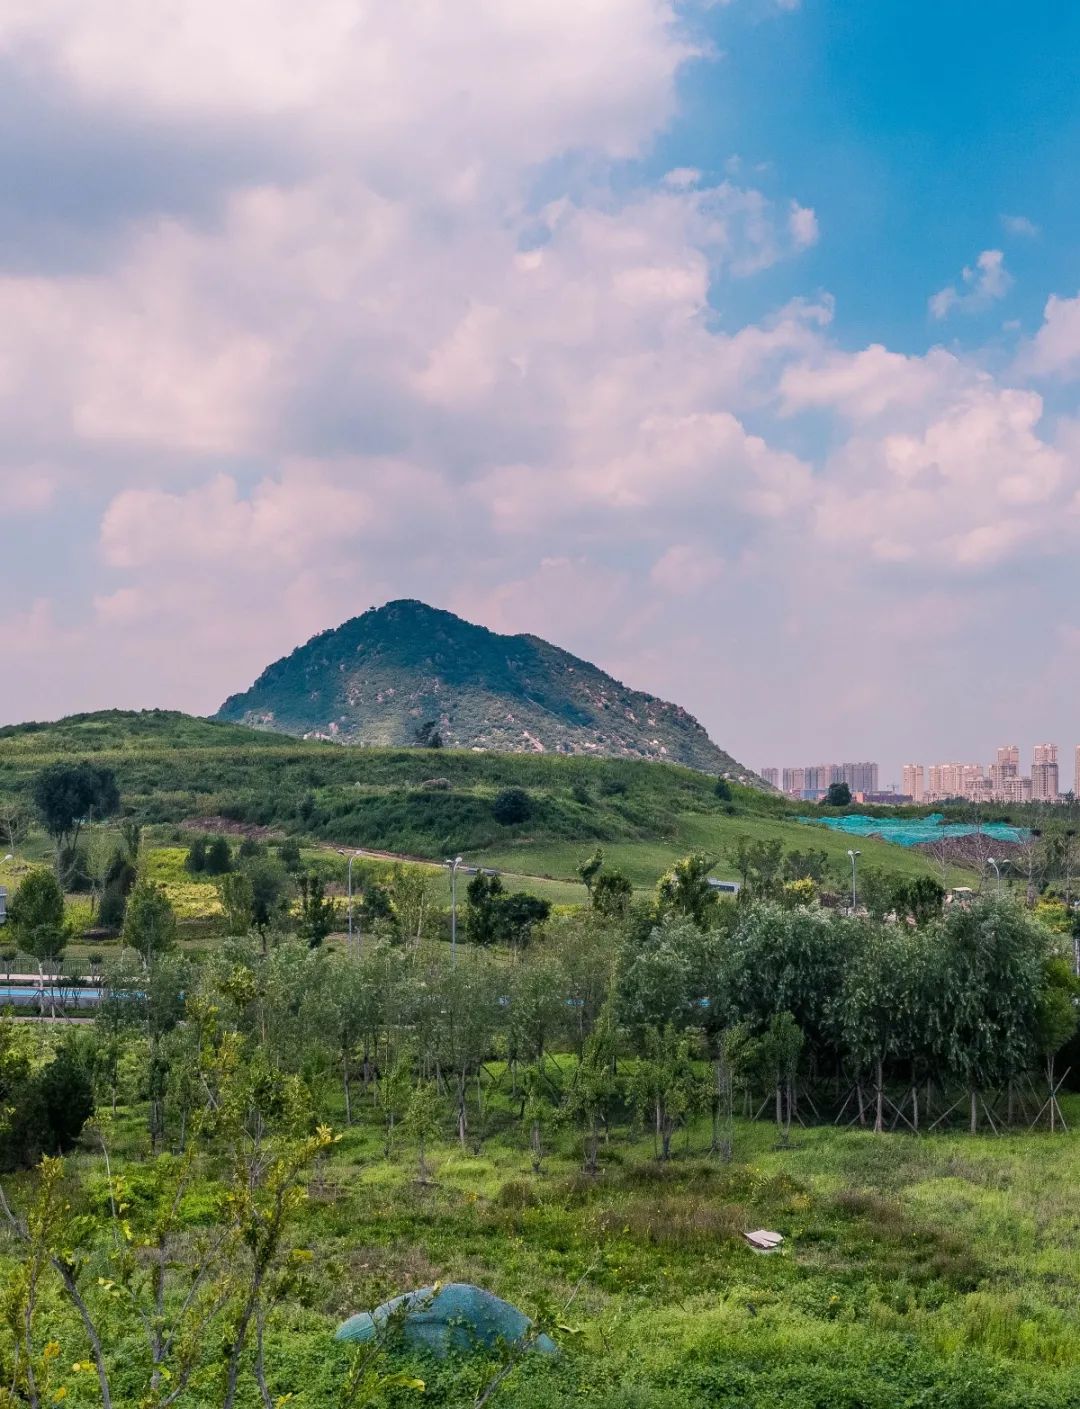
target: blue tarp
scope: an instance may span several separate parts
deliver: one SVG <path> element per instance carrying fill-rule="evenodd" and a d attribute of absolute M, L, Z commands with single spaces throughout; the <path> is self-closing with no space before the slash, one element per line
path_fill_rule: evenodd
<path fill-rule="evenodd" d="M 373 1340 L 393 1322 L 399 1324 L 401 1334 L 408 1343 L 442 1356 L 451 1351 L 490 1350 L 502 1344 L 514 1346 L 527 1339 L 533 1332 L 533 1323 L 519 1308 L 472 1284 L 449 1283 L 439 1287 L 426 1287 L 400 1295 L 367 1312 L 353 1316 L 339 1327 L 334 1339 L 361 1344 Z M 528 1348 L 548 1355 L 557 1354 L 557 1346 L 547 1335 L 540 1334 Z"/>
<path fill-rule="evenodd" d="M 980 824 L 958 822 L 946 823 L 942 814 L 936 813 L 920 818 L 880 818 L 862 815 L 815 817 L 800 817 L 801 822 L 825 826 L 857 838 L 876 836 L 904 847 L 938 841 L 944 838 L 962 838 L 978 833 L 993 840 L 1020 844 L 1032 836 L 1029 830 L 1001 822 L 992 822 Z"/>

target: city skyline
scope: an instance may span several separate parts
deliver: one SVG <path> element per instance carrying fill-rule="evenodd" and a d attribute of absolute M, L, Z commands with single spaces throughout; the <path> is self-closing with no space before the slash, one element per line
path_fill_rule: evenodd
<path fill-rule="evenodd" d="M 1059 801 L 1069 796 L 1080 797 L 1080 743 L 1073 746 L 1071 773 L 1063 773 L 1059 744 L 1043 741 L 1032 745 L 1029 770 L 1025 775 L 1019 744 L 998 745 L 993 761 L 987 765 L 971 761 L 908 762 L 900 766 L 898 781 L 880 781 L 881 771 L 877 763 L 835 763 L 804 765 L 767 765 L 759 770 L 763 779 L 786 794 L 811 799 L 823 796 L 832 782 L 847 782 L 853 797 L 888 799 L 891 794 L 917 802 L 943 801 L 961 797 L 975 801 L 1013 803 Z"/>

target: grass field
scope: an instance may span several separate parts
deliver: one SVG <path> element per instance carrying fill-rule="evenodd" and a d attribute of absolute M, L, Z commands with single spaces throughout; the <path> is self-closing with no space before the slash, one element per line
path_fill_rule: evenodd
<path fill-rule="evenodd" d="M 302 742 L 176 714 L 107 712 L 46 725 L 0 730 L 0 791 L 25 796 L 37 771 L 53 762 L 87 757 L 116 771 L 126 811 L 161 835 L 187 818 L 219 816 L 332 846 L 394 851 L 437 860 L 458 854 L 527 875 L 573 881 L 577 864 L 599 843 L 638 888 L 649 888 L 673 860 L 697 847 L 718 858 L 717 875 L 733 876 L 727 854 L 740 836 L 781 840 L 786 849 L 823 850 L 831 857 L 835 889 L 847 888 L 847 839 L 824 828 L 811 828 L 797 821 L 798 809 L 781 797 L 732 785 L 730 798 L 718 797 L 714 778 L 680 767 L 615 759 L 430 750 L 372 749 Z M 907 875 L 941 874 L 929 857 L 869 839 L 861 845 L 862 861 Z M 529 797 L 528 817 L 506 825 L 494 815 L 494 800 L 507 787 L 523 788 Z M 571 903 L 576 892 L 543 891 L 558 903 Z M 971 883 L 969 874 L 953 868 L 949 883 Z"/>
<path fill-rule="evenodd" d="M 853 842 L 832 830 L 770 816 L 685 813 L 677 816 L 675 835 L 664 841 L 602 842 L 607 864 L 626 873 L 636 887 L 650 887 L 671 863 L 695 849 L 717 859 L 712 873 L 722 879 L 738 879 L 730 856 L 740 837 L 763 841 L 780 840 L 786 850 L 819 850 L 828 853 L 838 884 L 850 865 L 847 853 Z M 508 846 L 480 852 L 477 858 L 484 864 L 560 878 L 574 877 L 577 866 L 591 849 L 579 843 L 534 841 L 526 837 Z M 870 837 L 859 841 L 859 866 L 874 866 L 903 876 L 933 875 L 940 880 L 941 869 L 922 854 Z M 945 876 L 947 885 L 973 884 L 971 873 L 952 865 Z"/>
<path fill-rule="evenodd" d="M 829 1128 L 798 1131 L 791 1149 L 777 1149 L 771 1125 L 738 1121 L 731 1165 L 704 1158 L 707 1130 L 696 1127 L 669 1166 L 654 1162 L 647 1140 L 630 1147 L 620 1131 L 595 1179 L 581 1176 L 573 1135 L 563 1131 L 541 1174 L 533 1175 L 503 1084 L 491 1092 L 484 1140 L 478 1151 L 443 1142 L 433 1152 L 434 1183 L 418 1185 L 409 1142 L 385 1157 L 381 1124 L 368 1103 L 314 1179 L 296 1233 L 312 1261 L 266 1329 L 271 1390 L 299 1406 L 333 1405 L 346 1360 L 331 1338 L 338 1321 L 405 1289 L 450 1279 L 477 1282 L 554 1325 L 563 1353 L 554 1363 L 532 1358 L 509 1376 L 492 1403 L 511 1409 L 702 1409 L 1069 1409 L 1080 1401 L 1080 1172 L 1073 1137 L 876 1136 Z M 426 1380 L 423 1398 L 395 1393 L 388 1404 L 471 1406 L 498 1366 L 483 1359 L 431 1361 L 414 1351 L 395 1354 L 391 1363 Z M 141 1154 L 142 1120 L 121 1111 L 110 1134 L 121 1164 Z M 740 1235 L 757 1226 L 778 1230 L 787 1240 L 775 1256 L 755 1256 Z M 77 1327 L 59 1310 L 53 1324 L 64 1366 L 83 1354 Z M 71 1405 L 99 1403 L 85 1375 L 67 1380 Z M 196 1223 L 212 1204 L 209 1188 L 193 1200 Z M 1066 1113 L 1080 1120 L 1080 1105 L 1071 1099 Z"/>

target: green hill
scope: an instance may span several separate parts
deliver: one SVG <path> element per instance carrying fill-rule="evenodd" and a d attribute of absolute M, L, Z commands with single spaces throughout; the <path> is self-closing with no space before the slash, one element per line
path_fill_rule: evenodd
<path fill-rule="evenodd" d="M 698 848 L 717 858 L 716 874 L 733 877 L 730 853 L 740 836 L 780 840 L 786 850 L 825 850 L 837 890 L 845 885 L 847 837 L 801 823 L 785 798 L 734 784 L 728 799 L 718 796 L 714 779 L 686 767 L 638 760 L 420 749 L 351 749 L 163 711 L 110 712 L 0 729 L 0 795 L 26 795 L 36 772 L 57 759 L 89 758 L 115 769 L 127 811 L 147 824 L 178 824 L 191 819 L 219 818 L 333 844 L 399 852 L 436 860 L 458 852 L 517 873 L 573 880 L 577 864 L 597 844 L 639 886 L 649 886 L 674 858 Z M 864 839 L 861 863 L 909 875 L 935 873 L 929 859 L 891 844 Z M 528 815 L 513 823 L 498 820 L 495 799 L 507 788 L 525 789 Z"/>
<path fill-rule="evenodd" d="M 764 787 L 758 778 L 711 741 L 702 726 L 681 707 L 628 688 L 593 665 L 531 635 L 503 636 L 414 600 L 390 602 L 319 635 L 269 667 L 248 691 L 228 698 L 217 718 L 302 737 L 326 738 L 345 743 L 387 747 L 411 746 L 424 724 L 431 724 L 447 747 L 506 752 L 605 756 L 669 761 Z"/>

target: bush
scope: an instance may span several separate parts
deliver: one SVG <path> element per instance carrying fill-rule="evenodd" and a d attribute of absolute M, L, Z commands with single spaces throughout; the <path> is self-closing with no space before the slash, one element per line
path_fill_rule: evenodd
<path fill-rule="evenodd" d="M 45 1154 L 59 1154 L 71 1148 L 94 1110 L 93 1090 L 90 1076 L 76 1048 L 69 1042 L 60 1046 L 52 1060 L 41 1070 L 34 1072 L 25 1054 L 12 1044 L 0 1049 L 0 1100 L 10 1113 L 0 1129 L 0 1169 L 7 1170 L 30 1167 Z"/>
<path fill-rule="evenodd" d="M 232 860 L 231 851 L 227 839 L 222 836 L 215 836 L 206 848 L 204 867 L 205 874 L 213 876 L 227 874 L 232 868 Z"/>
<path fill-rule="evenodd" d="M 492 805 L 492 812 L 496 821 L 505 826 L 520 824 L 528 820 L 532 811 L 531 798 L 524 788 L 510 787 L 502 790 L 496 797 Z"/>
<path fill-rule="evenodd" d="M 188 850 L 184 863 L 185 870 L 190 874 L 201 874 L 206 870 L 207 848 L 207 842 L 205 836 L 199 835 L 192 842 Z"/>

